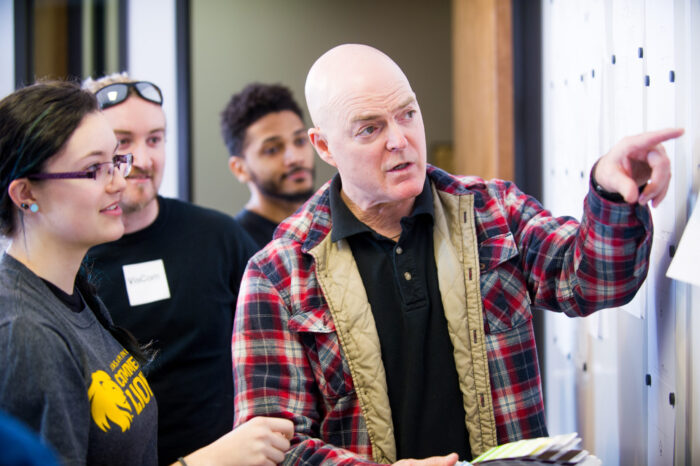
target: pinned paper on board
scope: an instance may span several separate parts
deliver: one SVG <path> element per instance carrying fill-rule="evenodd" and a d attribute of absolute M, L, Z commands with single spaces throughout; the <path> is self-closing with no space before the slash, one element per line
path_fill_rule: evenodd
<path fill-rule="evenodd" d="M 700 243 L 698 240 L 700 237 L 700 209 L 698 205 L 700 202 L 696 202 L 692 212 L 683 233 L 676 251 L 666 274 L 667 277 L 688 283 L 696 286 L 700 286 L 700 275 L 699 271 L 700 263 Z"/>

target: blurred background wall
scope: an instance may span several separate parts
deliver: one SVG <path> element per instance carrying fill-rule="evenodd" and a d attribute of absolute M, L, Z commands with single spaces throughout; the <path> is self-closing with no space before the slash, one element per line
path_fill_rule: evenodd
<path fill-rule="evenodd" d="M 191 3 L 192 168 L 193 201 L 233 214 L 240 210 L 248 198 L 248 189 L 232 176 L 227 167 L 228 154 L 220 136 L 219 114 L 231 96 L 250 82 L 281 83 L 289 87 L 305 112 L 307 125 L 311 124 L 306 108 L 303 91 L 307 71 L 313 62 L 325 51 L 338 44 L 350 42 L 364 43 L 379 48 L 393 58 L 402 68 L 416 92 L 425 123 L 429 153 L 441 144 L 452 142 L 451 0 L 424 1 L 420 0 L 383 1 L 367 0 L 340 2 L 321 0 L 290 1 L 286 0 L 200 0 Z M 332 177 L 335 170 L 317 157 L 317 186 Z"/>

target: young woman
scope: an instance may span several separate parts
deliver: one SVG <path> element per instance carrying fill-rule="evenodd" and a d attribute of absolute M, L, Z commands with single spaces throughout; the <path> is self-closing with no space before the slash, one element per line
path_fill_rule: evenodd
<path fill-rule="evenodd" d="M 89 247 L 117 239 L 124 233 L 119 202 L 132 161 L 130 154 L 115 154 L 117 141 L 107 121 L 98 110 L 94 96 L 70 82 L 49 82 L 36 84 L 17 91 L 0 101 L 0 231 L 11 240 L 7 251 L 0 259 L 0 409 L 23 421 L 57 451 L 63 464 L 156 464 L 157 407 L 155 398 L 141 369 L 148 357 L 129 333 L 114 326 L 106 309 L 95 295 L 81 263 Z M 282 460 L 293 432 L 289 420 L 257 418 L 178 462 L 193 465 L 214 462 L 218 464 L 272 464 Z"/>

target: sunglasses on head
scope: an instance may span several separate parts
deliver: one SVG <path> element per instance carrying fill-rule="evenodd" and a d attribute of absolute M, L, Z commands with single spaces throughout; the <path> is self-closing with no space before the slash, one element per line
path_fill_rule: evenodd
<path fill-rule="evenodd" d="M 118 83 L 108 85 L 102 88 L 95 93 L 99 107 L 102 110 L 119 104 L 123 102 L 128 98 L 130 88 L 133 88 L 138 95 L 145 100 L 155 103 L 162 106 L 163 100 L 161 90 L 153 83 L 145 81 L 138 82 Z"/>

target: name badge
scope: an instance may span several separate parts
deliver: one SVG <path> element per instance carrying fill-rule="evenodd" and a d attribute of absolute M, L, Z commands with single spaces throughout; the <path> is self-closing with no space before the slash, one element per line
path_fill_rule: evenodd
<path fill-rule="evenodd" d="M 154 302 L 171 298 L 164 266 L 162 259 L 134 264 L 124 265 L 123 270 L 129 302 L 132 307 L 140 305 Z"/>

